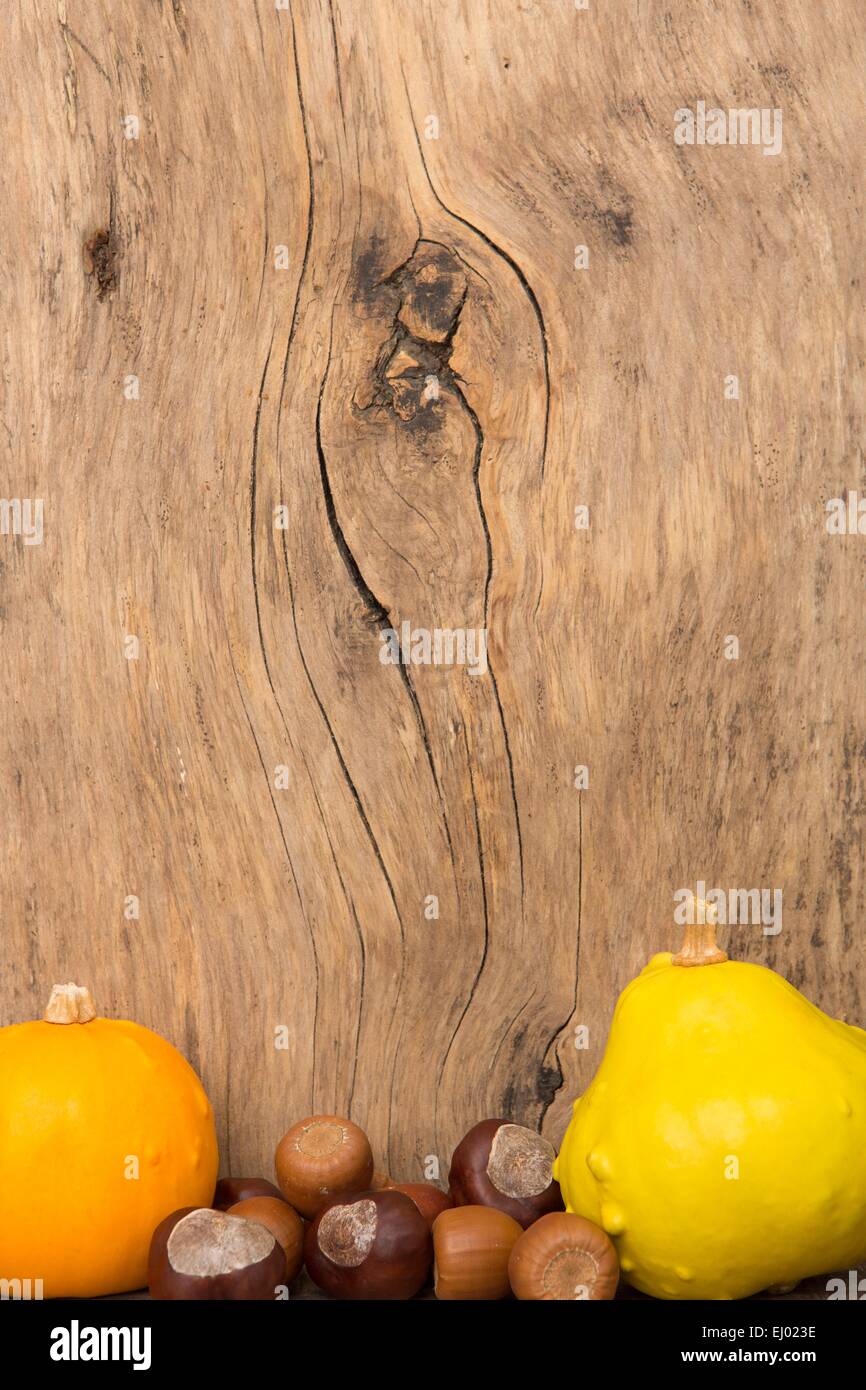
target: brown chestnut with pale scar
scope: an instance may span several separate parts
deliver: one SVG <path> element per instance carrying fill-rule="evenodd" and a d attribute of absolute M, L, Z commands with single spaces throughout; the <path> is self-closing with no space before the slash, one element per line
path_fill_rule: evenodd
<path fill-rule="evenodd" d="M 502 1299 L 509 1295 L 508 1261 L 512 1248 L 523 1232 L 515 1219 L 494 1207 L 467 1205 L 444 1210 L 433 1225 L 434 1259 L 434 1288 L 437 1299 L 448 1301 L 477 1301 Z"/>
<path fill-rule="evenodd" d="M 283 1248 L 286 1259 L 285 1282 L 290 1282 L 295 1279 L 303 1263 L 304 1223 L 296 1211 L 281 1197 L 254 1196 L 239 1202 L 230 1208 L 228 1214 L 258 1222 L 268 1229 Z"/>
<path fill-rule="evenodd" d="M 600 1301 L 613 1299 L 618 1286 L 619 1266 L 615 1248 L 605 1232 L 593 1223 L 575 1214 L 557 1212 L 546 1215 L 520 1236 L 510 1253 L 508 1271 L 512 1290 L 518 1299 L 525 1301 Z"/>
<path fill-rule="evenodd" d="M 271 1182 L 263 1178 L 236 1178 L 229 1177 L 218 1180 L 212 1205 L 215 1209 L 225 1211 L 237 1203 L 252 1197 L 270 1197 L 285 1201 L 277 1187 Z"/>
<path fill-rule="evenodd" d="M 278 1144 L 275 1159 L 276 1177 L 283 1197 L 304 1217 L 312 1218 L 333 1198 L 341 1194 L 356 1193 L 370 1188 L 373 1175 L 373 1156 L 367 1137 L 357 1125 L 345 1118 L 323 1115 L 308 1118 L 291 1127 Z"/>
<path fill-rule="evenodd" d="M 148 1266 L 148 1283 L 151 1297 L 160 1300 L 264 1301 L 274 1299 L 278 1287 L 285 1282 L 285 1251 L 272 1233 L 259 1223 L 208 1208 L 185 1208 L 172 1213 L 156 1228 L 151 1243 Z"/>
<path fill-rule="evenodd" d="M 307 1229 L 305 1240 L 305 1260 L 308 1274 L 321 1289 L 338 1299 L 410 1299 L 424 1286 L 432 1261 L 432 1240 L 428 1223 L 411 1198 L 392 1189 L 357 1194 L 350 1198 L 333 1200 Z"/>
<path fill-rule="evenodd" d="M 454 1151 L 449 1174 L 449 1189 L 455 1205 L 479 1205 L 495 1207 L 514 1218 L 524 1229 L 546 1213 L 564 1209 L 559 1185 L 553 1178 L 553 1165 L 556 1155 L 552 1145 L 533 1130 L 501 1119 L 491 1119 L 480 1122 L 471 1129 Z"/>

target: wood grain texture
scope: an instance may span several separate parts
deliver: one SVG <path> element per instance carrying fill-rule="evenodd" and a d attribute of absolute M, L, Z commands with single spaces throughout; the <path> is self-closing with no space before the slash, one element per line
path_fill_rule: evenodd
<path fill-rule="evenodd" d="M 652 952 L 674 947 L 673 891 L 694 884 L 782 889 L 783 931 L 732 930 L 732 951 L 778 968 L 828 1012 L 864 1021 L 864 538 L 826 534 L 824 502 L 866 484 L 863 456 L 863 7 L 854 0 L 575 7 L 538 0 L 297 0 L 285 11 L 266 0 L 64 0 L 32 6 L 12 0 L 2 23 L 2 495 L 45 499 L 44 543 L 0 536 L 3 953 L 0 1022 L 32 1017 L 57 979 L 86 981 L 104 1013 L 133 1016 L 177 1042 L 201 1072 L 218 1114 L 224 1171 L 269 1172 L 276 1138 L 304 1112 L 345 1111 L 369 1130 L 380 1164 L 409 1179 L 484 1114 L 541 1124 L 555 1142 L 600 1057 L 616 994 Z M 697 103 L 783 109 L 783 150 L 675 146 L 674 111 Z M 379 631 L 412 627 L 488 630 L 488 669 L 381 663 Z M 590 530 L 575 530 L 576 506 L 590 507 Z M 739 376 L 740 400 L 724 399 L 727 375 Z"/>

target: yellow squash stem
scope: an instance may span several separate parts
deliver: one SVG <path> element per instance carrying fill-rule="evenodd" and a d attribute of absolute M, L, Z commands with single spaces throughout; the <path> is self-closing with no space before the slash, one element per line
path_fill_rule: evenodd
<path fill-rule="evenodd" d="M 715 930 L 718 919 L 718 911 L 715 904 L 698 899 L 695 903 L 695 916 L 704 919 L 704 923 L 686 924 L 681 951 L 672 957 L 672 965 L 683 967 L 702 966 L 721 963 L 728 960 L 727 954 L 716 945 Z"/>
<path fill-rule="evenodd" d="M 96 1018 L 96 1011 L 89 990 L 85 987 L 79 987 L 73 983 L 54 985 L 43 1016 L 45 1022 L 56 1024 L 88 1023 Z"/>

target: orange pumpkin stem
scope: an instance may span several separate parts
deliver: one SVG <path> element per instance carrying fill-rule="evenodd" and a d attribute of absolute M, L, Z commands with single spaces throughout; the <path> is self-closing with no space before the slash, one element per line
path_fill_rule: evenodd
<path fill-rule="evenodd" d="M 716 945 L 715 930 L 718 919 L 717 905 L 698 899 L 694 903 L 696 917 L 704 919 L 703 923 L 686 924 L 681 951 L 672 957 L 672 964 L 681 967 L 701 966 L 721 963 L 729 959 L 727 954 Z"/>
<path fill-rule="evenodd" d="M 89 989 L 70 983 L 54 986 L 43 1016 L 45 1022 L 57 1024 L 86 1023 L 96 1018 L 96 1012 Z"/>

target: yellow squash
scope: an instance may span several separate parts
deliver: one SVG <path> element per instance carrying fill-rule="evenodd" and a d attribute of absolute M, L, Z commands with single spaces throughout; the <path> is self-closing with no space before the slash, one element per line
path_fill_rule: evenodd
<path fill-rule="evenodd" d="M 153 1229 L 175 1208 L 211 1204 L 219 1162 L 212 1109 L 197 1076 L 181 1054 L 161 1037 L 136 1023 L 97 1018 L 88 992 L 72 985 L 55 987 L 44 1020 L 0 1028 L 0 1280 L 21 1281 L 20 1291 L 46 1296 L 91 1296 L 137 1289 L 146 1283 L 147 1256 Z"/>
<path fill-rule="evenodd" d="M 616 1007 L 606 1051 L 595 1078 L 576 1106 L 555 1169 L 567 1208 L 601 1225 L 614 1240 L 626 1281 L 662 1299 L 734 1299 L 832 1270 L 852 1268 L 866 1257 L 866 1032 L 827 1017 L 778 974 L 758 965 L 731 961 L 716 948 L 711 925 L 688 929 L 682 952 L 657 954 L 623 992 Z"/>

